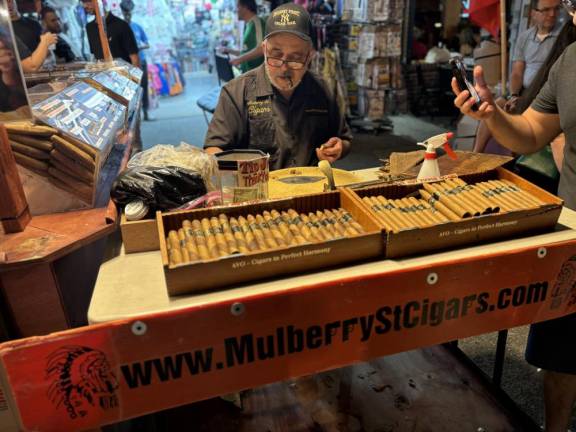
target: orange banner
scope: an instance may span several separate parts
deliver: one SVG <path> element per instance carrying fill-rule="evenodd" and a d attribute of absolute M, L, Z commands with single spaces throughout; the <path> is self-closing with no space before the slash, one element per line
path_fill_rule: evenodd
<path fill-rule="evenodd" d="M 355 278 L 246 298 L 236 303 L 215 303 L 173 312 L 148 316 L 3 344 L 0 349 L 4 394 L 10 408 L 18 413 L 22 430 L 70 431 L 97 426 L 236 391 L 395 353 L 557 317 L 576 312 L 576 243 L 567 242 L 540 249 L 532 248 L 504 255 L 487 255 L 479 259 L 465 260 L 372 276 Z"/>

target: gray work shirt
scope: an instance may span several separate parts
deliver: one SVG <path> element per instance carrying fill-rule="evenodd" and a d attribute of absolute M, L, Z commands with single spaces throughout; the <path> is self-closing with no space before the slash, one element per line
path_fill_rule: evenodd
<path fill-rule="evenodd" d="M 542 113 L 559 114 L 561 127 L 566 136 L 566 141 L 558 195 L 565 200 L 565 205 L 572 210 L 576 210 L 576 88 L 573 83 L 576 75 L 576 43 L 572 43 L 564 52 L 551 69 L 547 81 L 535 100 L 532 104 L 533 109 Z"/>
<path fill-rule="evenodd" d="M 523 87 L 528 88 L 542 65 L 546 60 L 551 50 L 555 43 L 562 26 L 558 23 L 554 28 L 551 33 L 546 36 L 543 40 L 539 40 L 537 36 L 537 27 L 531 27 L 519 35 L 515 47 L 512 61 L 521 61 L 525 63 L 525 69 L 523 77 Z"/>
<path fill-rule="evenodd" d="M 270 170 L 299 166 L 309 166 L 318 162 L 315 149 L 333 137 L 338 137 L 344 140 L 351 141 L 351 133 L 341 113 L 335 98 L 321 78 L 308 71 L 288 101 L 270 84 L 263 65 L 229 82 L 222 88 L 217 107 L 210 123 L 205 140 L 204 147 L 218 147 L 224 150 L 239 149 L 257 149 L 270 154 Z"/>

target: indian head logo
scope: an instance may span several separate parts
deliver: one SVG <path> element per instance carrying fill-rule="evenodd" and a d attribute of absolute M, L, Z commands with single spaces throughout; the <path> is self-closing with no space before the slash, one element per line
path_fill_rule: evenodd
<path fill-rule="evenodd" d="M 279 11 L 273 12 L 274 19 L 274 23 L 276 26 L 285 27 L 289 26 L 296 25 L 296 21 L 294 19 L 300 15 L 300 11 L 296 10 L 288 9 L 283 9 Z"/>
<path fill-rule="evenodd" d="M 118 406 L 118 400 L 116 393 L 118 382 L 110 367 L 108 360 L 103 352 L 85 346 L 66 346 L 60 348 L 47 357 L 46 372 L 47 379 L 51 381 L 47 394 L 48 397 L 57 409 L 64 408 L 71 419 L 86 416 L 89 410 L 96 407 L 104 410 Z"/>

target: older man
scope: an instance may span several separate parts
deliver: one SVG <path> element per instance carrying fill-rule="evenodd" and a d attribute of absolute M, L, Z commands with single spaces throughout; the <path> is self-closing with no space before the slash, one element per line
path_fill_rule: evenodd
<path fill-rule="evenodd" d="M 217 107 L 207 132 L 204 147 L 208 152 L 213 153 L 231 149 L 258 149 L 270 154 L 270 169 L 276 169 L 297 166 L 312 165 L 320 159 L 332 162 L 342 157 L 349 151 L 351 134 L 334 96 L 319 77 L 307 70 L 314 54 L 310 35 L 312 27 L 309 16 L 305 9 L 290 2 L 272 11 L 266 23 L 266 35 L 263 44 L 265 64 L 231 81 L 223 87 Z"/>
<path fill-rule="evenodd" d="M 531 15 L 533 26 L 519 35 L 515 47 L 512 59 L 512 68 L 510 80 L 510 92 L 512 97 L 520 95 L 522 90 L 529 87 L 533 79 L 548 56 L 555 42 L 561 27 L 557 19 L 561 9 L 560 0 L 531 0 Z"/>

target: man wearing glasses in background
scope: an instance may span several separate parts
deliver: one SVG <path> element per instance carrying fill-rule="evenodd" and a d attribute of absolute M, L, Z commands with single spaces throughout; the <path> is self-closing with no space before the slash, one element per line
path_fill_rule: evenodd
<path fill-rule="evenodd" d="M 529 87 L 533 79 L 542 65 L 546 60 L 554 44 L 562 26 L 558 23 L 558 19 L 561 9 L 560 0 L 531 0 L 531 22 L 534 25 L 519 35 L 514 50 L 512 60 L 512 69 L 510 79 L 510 94 L 513 104 L 515 99 L 521 95 L 522 90 Z"/>
<path fill-rule="evenodd" d="M 336 161 L 346 155 L 350 148 L 351 134 L 335 96 L 328 89 L 320 78 L 308 70 L 314 52 L 310 36 L 312 29 L 310 18 L 306 10 L 297 4 L 290 3 L 279 6 L 271 13 L 266 24 L 266 34 L 263 44 L 265 64 L 227 83 L 222 89 L 217 107 L 207 132 L 204 147 L 208 153 L 217 153 L 224 150 L 239 149 L 257 149 L 270 154 L 270 169 L 274 170 L 289 167 L 314 165 L 318 160 Z"/>

